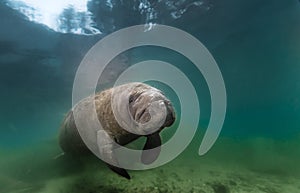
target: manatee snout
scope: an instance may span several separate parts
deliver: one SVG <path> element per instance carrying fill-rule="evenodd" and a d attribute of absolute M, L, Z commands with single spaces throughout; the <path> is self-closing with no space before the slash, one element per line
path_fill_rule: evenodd
<path fill-rule="evenodd" d="M 153 115 L 158 113 L 162 113 L 162 115 L 165 119 L 164 123 L 160 126 L 164 127 L 168 127 L 172 125 L 174 123 L 175 119 L 175 111 L 171 103 L 165 96 L 162 92 L 154 88 L 143 92 L 134 92 L 130 95 L 129 100 L 129 110 L 133 119 L 137 122 L 140 123 L 144 124 L 150 121 L 151 119 L 151 110 Z M 165 114 L 164 111 L 161 109 L 165 109 Z"/>
<path fill-rule="evenodd" d="M 167 109 L 167 114 L 164 125 L 162 126 L 164 127 L 168 127 L 172 125 L 175 121 L 176 118 L 175 111 L 170 101 L 168 100 L 164 102 Z"/>

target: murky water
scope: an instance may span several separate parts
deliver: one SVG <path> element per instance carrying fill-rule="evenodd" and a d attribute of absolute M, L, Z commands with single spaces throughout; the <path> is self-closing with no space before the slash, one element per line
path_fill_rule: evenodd
<path fill-rule="evenodd" d="M 248 192 L 281 193 L 300 192 L 299 176 L 300 146 L 299 141 L 300 121 L 300 40 L 300 3 L 296 0 L 239 1 L 235 0 L 218 2 L 210 0 L 200 1 L 111 1 L 93 0 L 88 3 L 89 17 L 94 22 L 77 23 L 86 16 L 78 17 L 83 10 L 77 10 L 75 5 L 73 12 L 64 7 L 66 11 L 59 18 L 66 22 L 55 28 L 34 19 L 35 15 L 25 16 L 21 13 L 37 14 L 38 11 L 26 12 L 25 8 L 20 12 L 19 8 L 25 6 L 9 1 L 0 3 L 0 132 L 0 193 L 41 192 L 45 193 L 92 192 L 200 192 L 211 193 Z M 174 160 L 158 168 L 142 171 L 129 171 L 132 178 L 129 182 L 112 172 L 100 160 L 92 156 L 82 157 L 78 159 L 66 156 L 59 156 L 62 152 L 58 144 L 58 131 L 65 114 L 72 106 L 72 89 L 76 70 L 89 49 L 97 42 L 114 31 L 128 26 L 147 23 L 147 30 L 155 30 L 155 23 L 169 25 L 184 30 L 194 36 L 206 46 L 216 61 L 223 76 L 227 94 L 227 110 L 222 132 L 211 150 L 203 156 L 198 156 L 198 150 L 209 122 L 212 103 L 208 86 L 203 76 L 186 57 L 172 50 L 153 46 L 146 46 L 129 50 L 116 57 L 104 71 L 97 86 L 98 90 L 109 88 L 123 71 L 135 63 L 147 60 L 159 60 L 171 63 L 183 72 L 193 84 L 198 95 L 201 115 L 197 132 L 191 144 Z M 180 100 L 172 88 L 162 83 L 151 81 L 149 83 L 165 92 L 174 105 L 179 116 L 175 124 L 161 133 L 164 143 L 173 137 L 182 116 L 192 117 L 192 111 L 184 114 L 180 105 Z M 185 130 L 193 129 L 188 125 L 184 125 Z"/>

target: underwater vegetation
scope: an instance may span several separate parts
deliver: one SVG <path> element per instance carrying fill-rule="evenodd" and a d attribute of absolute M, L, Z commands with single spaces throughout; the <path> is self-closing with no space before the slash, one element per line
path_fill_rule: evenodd
<path fill-rule="evenodd" d="M 283 141 L 270 140 L 259 138 L 240 141 L 226 138 L 221 138 L 216 145 L 218 145 L 204 157 L 199 157 L 192 152 L 197 150 L 195 141 L 190 147 L 190 151 L 187 151 L 171 162 L 161 167 L 150 170 L 140 171 L 130 171 L 132 179 L 129 181 L 116 175 L 108 169 L 104 163 L 94 156 L 83 157 L 80 159 L 74 159 L 74 157 L 63 156 L 57 157 L 61 151 L 56 145 L 58 141 L 49 141 L 40 145 L 39 147 L 29 147 L 25 149 L 6 152 L 1 150 L 1 158 L 6 155 L 4 159 L 1 159 L 1 175 L 0 180 L 2 185 L 0 189 L 1 192 L 28 192 L 32 193 L 39 192 L 45 193 L 58 192 L 64 193 L 71 192 L 77 193 L 102 192 L 106 193 L 113 192 L 197 192 L 214 193 L 243 192 L 264 192 L 268 193 L 293 192 L 299 192 L 299 168 L 293 167 L 300 161 L 299 152 L 299 147 L 291 150 L 289 144 Z M 228 153 L 227 148 L 233 150 Z M 281 152 L 276 152 L 277 149 L 281 149 Z M 220 147 L 222 143 L 226 148 Z M 290 156 L 291 152 L 295 156 Z M 292 143 L 297 144 L 296 140 Z M 263 146 L 267 148 L 260 148 Z"/>

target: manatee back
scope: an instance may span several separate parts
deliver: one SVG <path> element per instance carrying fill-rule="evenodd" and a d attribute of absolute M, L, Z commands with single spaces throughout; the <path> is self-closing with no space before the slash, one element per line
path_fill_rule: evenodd
<path fill-rule="evenodd" d="M 131 133 L 124 129 L 120 126 L 115 118 L 114 113 L 111 106 L 111 98 L 114 87 L 97 93 L 82 100 L 77 104 L 74 107 L 66 116 L 64 120 L 60 129 L 59 139 L 59 143 L 61 147 L 65 153 L 74 154 L 80 154 L 85 153 L 90 151 L 85 144 L 82 139 L 76 126 L 73 112 L 84 112 L 90 108 L 94 102 L 96 110 L 98 120 L 101 124 L 103 128 L 111 138 L 113 140 L 121 145 L 125 145 L 138 138 L 140 136 Z M 98 144 L 93 144 L 96 143 L 94 136 L 96 135 L 86 135 L 85 141 L 87 138 L 93 146 L 92 149 L 96 150 Z M 119 91 L 126 90 L 127 87 L 132 87 L 131 84 L 119 86 L 123 89 L 119 89 Z M 88 134 L 95 131 L 90 131 L 82 131 Z M 124 100 L 124 98 L 120 98 L 120 100 Z M 118 92 L 114 94 L 118 94 Z"/>
<path fill-rule="evenodd" d="M 75 122 L 72 109 L 70 110 L 63 121 L 59 133 L 59 144 L 63 151 L 68 154 L 89 154 L 90 152 L 81 138 L 77 128 Z"/>

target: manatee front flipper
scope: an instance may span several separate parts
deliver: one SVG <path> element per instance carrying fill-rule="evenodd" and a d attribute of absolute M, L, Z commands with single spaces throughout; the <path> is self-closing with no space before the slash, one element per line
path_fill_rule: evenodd
<path fill-rule="evenodd" d="M 150 164 L 156 160 L 159 155 L 161 148 L 161 140 L 160 136 L 158 132 L 155 133 L 147 136 L 147 140 L 144 146 L 143 150 L 147 150 L 152 149 L 154 150 L 148 151 L 143 151 L 142 154 L 141 159 L 142 163 L 146 164 Z M 157 149 L 154 149 L 155 147 Z"/>
<path fill-rule="evenodd" d="M 121 168 L 108 164 L 106 165 L 113 171 L 119 175 L 128 179 L 131 179 L 130 175 L 128 173 L 125 169 Z"/>
<path fill-rule="evenodd" d="M 113 141 L 107 133 L 103 130 L 99 130 L 97 133 L 97 143 L 101 157 L 110 162 L 108 163 L 106 163 L 111 170 L 123 177 L 130 179 L 130 177 L 128 173 L 125 169 L 114 166 L 115 165 L 118 165 L 118 162 L 113 152 Z M 115 164 L 114 165 L 110 165 L 113 164 Z"/>

